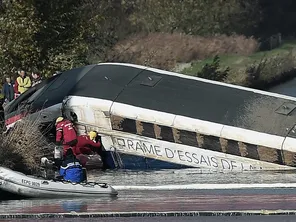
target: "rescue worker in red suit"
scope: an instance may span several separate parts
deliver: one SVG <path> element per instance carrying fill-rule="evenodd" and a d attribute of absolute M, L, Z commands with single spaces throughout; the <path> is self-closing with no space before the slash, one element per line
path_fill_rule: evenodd
<path fill-rule="evenodd" d="M 102 164 L 103 162 L 102 170 L 106 170 L 108 167 L 107 155 L 103 146 L 98 137 L 98 136 L 97 132 L 93 131 L 92 131 L 87 135 L 82 135 L 78 136 L 78 142 L 76 146 L 76 150 L 75 152 L 77 159 L 81 162 L 82 166 L 86 166 L 86 164 L 88 160 L 88 155 L 91 155 L 95 153 L 99 154 L 101 156 Z"/>
<path fill-rule="evenodd" d="M 75 150 L 76 145 L 78 141 L 77 138 L 77 133 L 73 123 L 69 120 L 65 119 L 62 117 L 58 117 L 56 120 L 56 141 L 57 145 L 63 145 L 63 150 L 64 156 L 69 148 L 71 147 Z"/>
<path fill-rule="evenodd" d="M 77 142 L 75 151 L 75 155 L 83 154 L 90 155 L 94 153 L 92 152 L 99 153 L 100 153 L 101 145 L 102 144 L 98 141 L 97 143 L 95 140 L 97 136 L 97 133 L 93 131 L 92 131 L 87 135 L 81 135 L 77 137 L 78 142 Z"/>

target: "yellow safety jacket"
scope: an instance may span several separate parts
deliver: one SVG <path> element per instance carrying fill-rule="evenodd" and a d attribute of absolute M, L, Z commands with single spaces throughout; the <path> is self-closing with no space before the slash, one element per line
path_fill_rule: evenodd
<path fill-rule="evenodd" d="M 21 94 L 28 90 L 31 86 L 31 81 L 29 77 L 27 76 L 24 78 L 23 78 L 19 76 L 17 79 L 18 87 L 19 94 L 20 92 Z"/>

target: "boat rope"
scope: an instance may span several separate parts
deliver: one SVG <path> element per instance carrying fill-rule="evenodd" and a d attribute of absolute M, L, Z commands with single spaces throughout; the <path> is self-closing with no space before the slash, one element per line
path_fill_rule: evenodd
<path fill-rule="evenodd" d="M 107 188 L 108 186 L 108 184 L 107 183 L 91 182 L 93 181 L 86 182 L 82 182 L 78 183 L 66 180 L 60 179 L 52 179 L 53 182 L 61 182 L 65 184 L 79 185 L 86 186 L 96 186 L 96 185 L 101 187 L 103 188 Z"/>

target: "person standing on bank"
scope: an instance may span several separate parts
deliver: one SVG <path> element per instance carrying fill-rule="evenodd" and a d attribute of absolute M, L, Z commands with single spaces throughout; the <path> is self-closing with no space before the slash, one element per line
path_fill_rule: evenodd
<path fill-rule="evenodd" d="M 15 79 L 14 84 L 14 99 L 16 99 L 19 95 L 20 97 L 20 94 L 18 90 L 18 83 Z"/>
<path fill-rule="evenodd" d="M 42 82 L 42 80 L 41 76 L 39 72 L 32 72 L 31 77 L 32 75 L 32 87 L 33 87 L 38 84 Z"/>
<path fill-rule="evenodd" d="M 19 76 L 16 81 L 17 81 L 18 85 L 18 91 L 21 95 L 22 94 L 26 91 L 31 87 L 31 81 L 29 77 L 25 75 L 27 74 L 23 70 L 19 72 Z"/>
<path fill-rule="evenodd" d="M 3 86 L 3 91 L 4 99 L 5 103 L 7 103 L 13 100 L 14 98 L 14 86 L 12 82 L 11 83 L 11 79 L 10 77 L 6 77 L 6 81 Z"/>

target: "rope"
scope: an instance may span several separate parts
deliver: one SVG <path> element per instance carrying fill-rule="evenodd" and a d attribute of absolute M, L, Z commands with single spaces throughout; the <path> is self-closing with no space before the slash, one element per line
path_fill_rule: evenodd
<path fill-rule="evenodd" d="M 68 180 L 60 179 L 53 179 L 50 181 L 57 182 L 62 182 L 64 184 L 80 185 L 85 186 L 96 186 L 96 185 L 101 187 L 103 188 L 107 188 L 108 186 L 108 184 L 107 183 L 91 182 L 82 182 L 78 183 L 69 181 Z"/>

